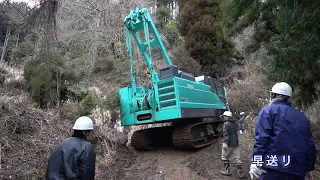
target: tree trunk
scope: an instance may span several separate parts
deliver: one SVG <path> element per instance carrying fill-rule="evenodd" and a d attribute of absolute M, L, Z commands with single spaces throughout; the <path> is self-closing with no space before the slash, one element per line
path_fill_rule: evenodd
<path fill-rule="evenodd" d="M 0 63 L 3 63 L 4 62 L 4 58 L 6 51 L 7 46 L 9 37 L 10 37 L 10 30 L 8 27 L 7 30 L 5 40 L 4 45 L 2 49 L 2 53 L 0 61 Z"/>
<path fill-rule="evenodd" d="M 171 19 L 175 18 L 174 17 L 174 1 L 172 1 L 171 4 Z"/>
<path fill-rule="evenodd" d="M 60 115 L 60 78 L 61 78 L 59 70 L 60 71 L 59 67 L 58 66 L 57 70 L 56 81 L 57 85 L 56 83 L 57 86 L 56 91 L 57 98 L 56 100 L 57 102 L 58 116 Z"/>
<path fill-rule="evenodd" d="M 13 50 L 11 53 L 10 60 L 11 64 L 10 62 L 11 66 L 14 61 L 13 60 L 13 56 L 15 52 Z M 15 49 L 17 49 L 18 45 L 19 38 L 19 34 L 18 32 L 15 45 Z M 8 65 L 9 65 L 9 64 L 8 63 Z"/>

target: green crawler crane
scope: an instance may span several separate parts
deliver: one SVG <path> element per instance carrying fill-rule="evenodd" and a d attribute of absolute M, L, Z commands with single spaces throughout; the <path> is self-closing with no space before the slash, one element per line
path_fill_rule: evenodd
<path fill-rule="evenodd" d="M 142 9 L 137 8 L 136 10 L 131 10 L 130 15 L 125 18 L 125 24 L 127 47 L 130 55 L 131 75 L 132 85 L 119 89 L 121 121 L 122 126 L 129 126 L 162 123 L 169 123 L 169 126 L 158 127 L 140 130 L 134 132 L 131 139 L 132 146 L 137 150 L 151 150 L 165 143 L 170 143 L 177 147 L 191 149 L 201 148 L 212 144 L 215 137 L 221 134 L 223 122 L 218 118 L 224 111 L 229 110 L 226 89 L 219 84 L 216 79 L 206 76 L 195 77 L 188 73 L 179 70 L 177 66 L 173 65 L 154 23 L 146 7 Z M 133 51 L 131 39 L 132 35 L 137 44 L 142 55 L 145 61 L 150 74 L 151 89 L 143 86 L 137 87 L 133 58 Z M 154 46 L 159 47 L 166 63 L 167 67 L 161 69 L 157 72 L 153 67 L 151 49 Z M 138 34 L 143 31 L 143 38 Z"/>

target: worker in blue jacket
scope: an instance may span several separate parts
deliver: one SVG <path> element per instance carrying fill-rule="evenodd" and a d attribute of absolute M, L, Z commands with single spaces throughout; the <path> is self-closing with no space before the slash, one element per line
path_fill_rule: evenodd
<path fill-rule="evenodd" d="M 281 82 L 275 84 L 270 92 L 270 104 L 262 109 L 259 113 L 255 133 L 255 142 L 253 150 L 253 157 L 249 173 L 252 179 L 255 177 L 261 180 L 304 180 L 305 177 L 308 178 L 312 177 L 311 171 L 315 170 L 316 150 L 310 128 L 310 122 L 306 116 L 301 112 L 293 108 L 289 101 L 292 94 L 292 89 L 286 82 Z"/>

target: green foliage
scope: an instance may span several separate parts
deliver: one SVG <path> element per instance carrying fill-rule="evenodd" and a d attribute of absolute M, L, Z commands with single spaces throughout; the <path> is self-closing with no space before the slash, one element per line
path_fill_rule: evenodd
<path fill-rule="evenodd" d="M 171 3 L 179 1 L 177 0 L 156 0 L 157 6 L 158 7 L 168 7 L 170 4 Z"/>
<path fill-rule="evenodd" d="M 73 121 L 71 122 L 74 123 L 75 119 L 76 119 L 80 116 L 78 115 L 79 113 L 79 109 L 80 105 L 77 103 L 63 103 L 61 107 L 60 108 L 60 119 L 64 121 L 67 120 Z"/>
<path fill-rule="evenodd" d="M 104 102 L 104 106 L 105 104 L 106 109 L 110 109 L 112 110 L 116 108 L 120 107 L 120 105 L 118 91 L 113 91 L 109 92 L 106 96 Z"/>
<path fill-rule="evenodd" d="M 254 4 L 259 3 L 260 3 L 259 1 L 251 0 L 225 0 L 221 2 L 221 3 L 224 12 L 225 18 L 227 18 L 233 23 L 240 19 L 237 19 L 242 16 L 251 10 L 254 6 Z"/>
<path fill-rule="evenodd" d="M 114 68 L 114 61 L 112 61 L 102 58 L 101 58 L 97 60 L 94 65 L 93 72 L 94 73 L 100 73 L 102 72 L 106 74 L 111 72 Z"/>
<path fill-rule="evenodd" d="M 262 2 L 260 1 L 248 0 L 244 1 L 240 0 L 227 0 L 223 2 L 224 22 L 226 26 L 227 28 L 228 26 L 229 35 L 234 35 L 234 34 L 239 32 L 251 24 L 260 17 L 260 13 L 262 9 Z"/>
<path fill-rule="evenodd" d="M 36 39 L 34 35 L 33 34 L 29 34 L 25 36 L 27 37 L 22 38 L 19 36 L 13 36 L 14 38 L 12 42 L 10 43 L 12 47 L 11 48 L 11 57 L 10 62 L 17 65 L 22 63 L 30 57 L 31 57 L 35 54 L 36 44 Z"/>
<path fill-rule="evenodd" d="M 170 21 L 165 27 L 166 37 L 168 40 L 170 45 L 172 46 L 177 45 L 177 42 L 179 38 L 179 33 L 176 23 L 174 21 Z"/>
<path fill-rule="evenodd" d="M 9 62 L 12 64 L 20 64 L 23 59 L 18 57 L 21 56 L 19 46 L 16 46 L 23 42 L 25 37 L 32 33 L 25 29 L 25 21 L 27 16 L 31 11 L 27 3 L 23 2 L 18 2 L 2 1 L 0 4 L 0 42 L 0 46 L 4 45 L 4 42 L 7 36 L 8 40 L 7 44 L 4 59 L 4 61 Z M 32 46 L 29 43 L 29 46 L 24 46 L 30 51 L 23 51 L 30 54 L 34 51 L 31 50 Z M 11 33 L 6 36 L 7 31 Z"/>
<path fill-rule="evenodd" d="M 182 36 L 185 36 L 186 45 L 186 49 L 189 51 L 190 55 L 200 63 L 203 71 L 207 74 L 216 77 L 226 76 L 226 70 L 231 66 L 231 62 L 229 57 L 233 55 L 233 45 L 228 39 L 225 33 L 223 25 L 223 13 L 220 6 L 220 2 L 217 0 L 192 0 L 188 1 L 184 1 L 183 6 L 181 12 L 180 25 L 179 29 Z"/>
<path fill-rule="evenodd" d="M 54 53 L 49 51 L 40 51 L 39 55 L 34 59 L 27 62 L 25 66 L 23 75 L 26 80 L 27 84 L 27 89 L 30 93 L 31 97 L 42 107 L 51 107 L 57 105 L 57 101 L 64 100 L 67 98 L 67 86 L 75 83 L 79 80 L 79 76 L 75 72 L 74 70 L 66 66 L 62 57 L 58 53 Z"/>
<path fill-rule="evenodd" d="M 163 28 L 167 23 L 170 17 L 170 11 L 169 9 L 164 7 L 161 7 L 157 9 L 156 15 L 157 25 L 161 28 Z"/>
<path fill-rule="evenodd" d="M 185 50 L 184 46 L 184 42 L 180 42 L 179 45 L 175 46 L 175 47 L 172 52 L 173 56 L 172 60 L 174 64 L 178 66 L 180 70 L 185 72 L 193 74 L 194 76 L 198 76 L 201 75 L 201 66 L 196 60 L 189 56 L 189 53 Z"/>
<path fill-rule="evenodd" d="M 44 63 L 37 64 L 35 61 L 31 62 L 30 62 L 25 65 L 24 76 L 26 80 L 27 84 L 28 91 L 31 93 L 31 97 L 43 107 L 45 107 L 47 103 L 52 102 L 53 102 L 55 97 L 53 94 L 55 94 L 54 90 L 55 91 L 52 72 L 50 72 L 50 68 Z"/>
<path fill-rule="evenodd" d="M 75 101 L 80 101 L 89 94 L 88 93 L 88 92 L 84 87 L 77 84 L 66 84 L 67 88 L 66 95 L 67 98 L 72 100 Z"/>
<path fill-rule="evenodd" d="M 314 102 L 318 97 L 319 91 L 316 86 L 320 81 L 320 64 L 319 62 L 320 54 L 319 50 L 320 46 L 320 27 L 319 23 L 320 17 L 320 12 L 318 8 L 320 6 L 320 2 L 311 0 L 303 1 L 293 1 L 285 0 L 283 1 L 269 0 L 259 4 L 255 1 L 249 1 L 244 5 L 235 0 L 231 2 L 238 3 L 241 10 L 234 15 L 235 17 L 244 16 L 248 16 L 255 14 L 260 14 L 250 20 L 255 21 L 256 32 L 254 36 L 255 42 L 251 48 L 261 44 L 264 43 L 268 50 L 268 57 L 264 62 L 266 68 L 266 72 L 270 85 L 276 82 L 285 81 L 292 85 L 294 92 L 293 99 L 298 106 L 307 106 Z M 258 8 L 249 8 L 251 7 L 260 7 Z"/>
<path fill-rule="evenodd" d="M 64 53 L 65 57 L 69 60 L 73 60 L 79 58 L 83 55 L 83 50 L 82 48 L 75 45 L 71 45 L 67 47 L 69 47 L 69 50 Z"/>
<path fill-rule="evenodd" d="M 81 116 L 85 116 L 90 115 L 92 111 L 95 107 L 98 104 L 95 101 L 95 100 L 92 93 L 91 92 L 87 94 L 82 101 L 78 110 L 78 115 Z"/>
<path fill-rule="evenodd" d="M 267 63 L 268 67 L 268 77 L 271 82 L 278 81 L 285 81 L 292 85 L 295 93 L 294 99 L 298 106 L 307 106 L 314 102 L 315 99 L 317 99 L 318 91 L 320 91 L 315 88 L 320 81 L 320 64 L 319 62 L 320 54 L 319 50 L 320 46 L 320 27 L 318 23 L 320 19 L 320 12 L 316 7 L 320 7 L 320 1 L 304 1 L 299 4 L 295 4 L 291 1 L 281 2 L 272 1 L 270 2 L 277 17 L 276 19 L 269 19 L 270 23 L 279 33 L 273 36 L 268 44 L 269 56 Z"/>

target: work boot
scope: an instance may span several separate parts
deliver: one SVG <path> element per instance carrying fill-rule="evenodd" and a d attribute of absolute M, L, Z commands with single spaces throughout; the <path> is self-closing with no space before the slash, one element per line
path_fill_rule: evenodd
<path fill-rule="evenodd" d="M 241 165 L 237 165 L 237 169 L 238 177 L 241 179 L 247 178 L 246 177 L 242 169 Z"/>
<path fill-rule="evenodd" d="M 219 172 L 224 175 L 229 176 L 231 175 L 230 170 L 230 166 L 229 161 L 225 161 L 223 162 L 224 166 L 224 169 Z"/>

